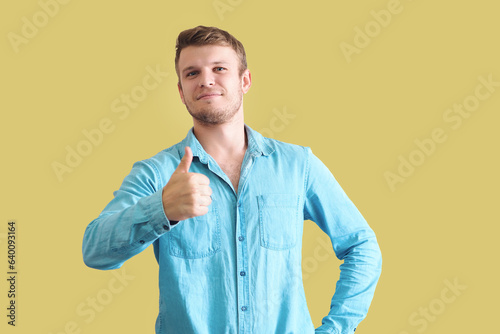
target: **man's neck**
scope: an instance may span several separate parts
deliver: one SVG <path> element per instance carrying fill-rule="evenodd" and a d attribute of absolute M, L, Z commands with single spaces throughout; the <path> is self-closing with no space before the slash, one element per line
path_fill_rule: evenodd
<path fill-rule="evenodd" d="M 206 152 L 216 160 L 226 160 L 232 157 L 238 157 L 243 155 L 246 150 L 247 146 L 246 132 L 244 126 L 243 112 L 241 111 L 236 114 L 230 121 L 223 124 L 213 125 L 206 125 L 194 120 L 194 134 Z"/>

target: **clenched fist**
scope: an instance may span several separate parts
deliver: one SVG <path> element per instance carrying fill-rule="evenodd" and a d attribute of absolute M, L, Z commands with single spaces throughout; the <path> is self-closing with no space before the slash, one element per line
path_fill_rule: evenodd
<path fill-rule="evenodd" d="M 194 217 L 203 215 L 208 212 L 208 207 L 211 203 L 211 197 L 212 191 L 209 185 L 209 178 L 202 174 L 188 172 L 192 161 L 193 155 L 190 147 L 185 146 L 185 154 L 167 184 L 164 186 L 162 194 L 163 208 L 168 219 L 172 221 L 179 221 Z"/>

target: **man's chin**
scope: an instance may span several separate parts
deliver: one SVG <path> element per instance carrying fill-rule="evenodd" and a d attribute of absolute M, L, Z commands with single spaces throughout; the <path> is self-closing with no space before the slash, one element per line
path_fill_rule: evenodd
<path fill-rule="evenodd" d="M 205 125 L 210 125 L 212 126 L 226 123 L 227 122 L 231 119 L 234 114 L 232 115 L 227 114 L 218 112 L 200 112 L 194 113 L 190 112 L 191 116 L 199 122 Z"/>
<path fill-rule="evenodd" d="M 227 105 L 224 109 L 224 107 L 215 107 L 212 103 L 208 103 L 205 107 L 195 109 L 193 108 L 187 108 L 187 109 L 191 116 L 199 122 L 205 125 L 217 125 L 226 123 L 232 120 L 237 113 L 241 107 L 241 103 L 233 105 L 229 109 Z"/>

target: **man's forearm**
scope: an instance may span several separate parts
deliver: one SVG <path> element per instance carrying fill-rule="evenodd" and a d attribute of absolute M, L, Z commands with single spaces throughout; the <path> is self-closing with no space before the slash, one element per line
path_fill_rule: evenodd
<path fill-rule="evenodd" d="M 345 248 L 340 247 L 336 249 L 336 255 L 345 262 L 340 266 L 340 277 L 336 285 L 336 290 L 331 302 L 331 308 L 329 313 L 322 321 L 322 326 L 315 331 L 318 333 L 332 333 L 336 334 L 353 333 L 357 326 L 366 316 L 374 294 L 375 288 L 381 273 L 382 259 L 380 250 L 375 235 L 370 231 L 360 231 L 334 240 L 334 244 L 341 245 L 353 245 Z"/>
<path fill-rule="evenodd" d="M 137 203 L 121 211 L 112 213 L 104 212 L 87 226 L 84 236 L 82 248 L 84 262 L 90 267 L 103 270 L 119 268 L 125 261 L 142 251 L 161 235 L 169 230 L 169 224 L 166 218 L 162 217 L 161 194 L 155 194 L 140 199 Z"/>
<path fill-rule="evenodd" d="M 139 162 L 134 165 L 130 174 L 126 177 L 121 186 L 114 194 L 114 198 L 101 213 L 98 218 L 91 222 L 87 227 L 84 235 L 82 249 L 84 262 L 90 267 L 103 270 L 119 268 L 126 260 L 139 253 L 146 248 L 161 235 L 169 231 L 172 226 L 166 216 L 163 207 L 161 181 L 150 164 L 145 162 Z"/>

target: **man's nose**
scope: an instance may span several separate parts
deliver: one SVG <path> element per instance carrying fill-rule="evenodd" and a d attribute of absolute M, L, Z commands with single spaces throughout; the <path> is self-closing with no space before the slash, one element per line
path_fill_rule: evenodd
<path fill-rule="evenodd" d="M 199 82 L 200 87 L 204 87 L 213 86 L 215 83 L 214 77 L 213 73 L 212 73 L 208 71 L 203 71 L 199 77 L 200 81 Z"/>

